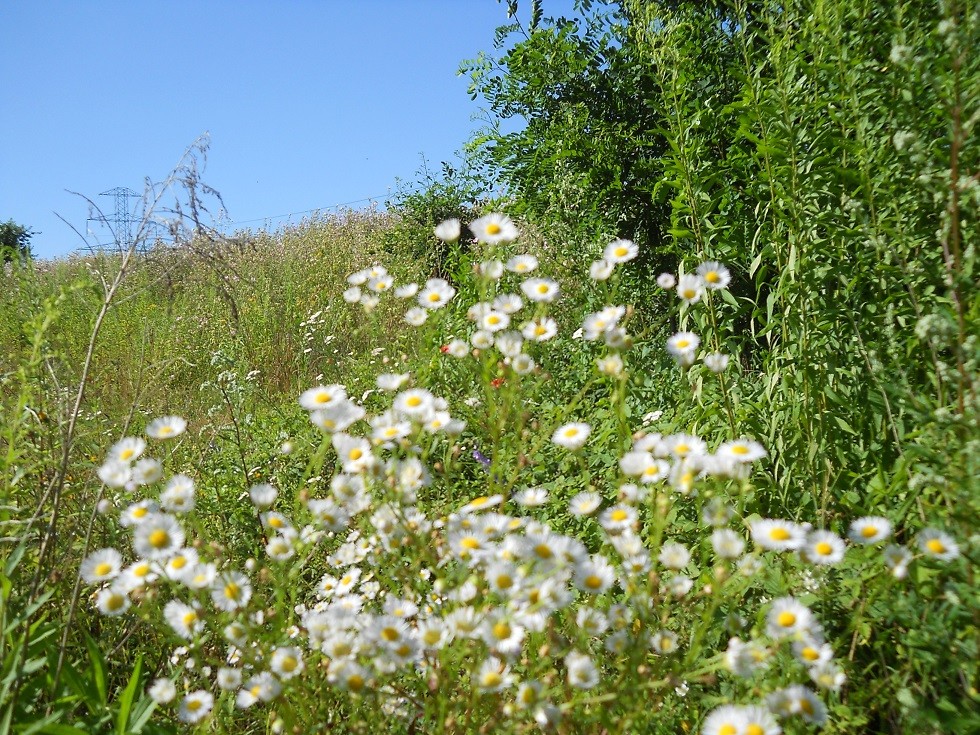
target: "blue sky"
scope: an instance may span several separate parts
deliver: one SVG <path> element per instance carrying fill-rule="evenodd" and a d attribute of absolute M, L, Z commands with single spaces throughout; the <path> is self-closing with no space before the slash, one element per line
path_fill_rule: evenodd
<path fill-rule="evenodd" d="M 204 180 L 222 193 L 231 220 L 250 227 L 275 226 L 290 220 L 273 217 L 372 197 L 382 203 L 400 178 L 411 182 L 424 157 L 437 169 L 440 161 L 451 160 L 470 134 L 481 126 L 479 103 L 469 100 L 466 77 L 456 76 L 460 62 L 492 47 L 493 29 L 507 21 L 505 5 L 492 0 L 169 0 L 161 2 L 6 0 L 0 9 L 4 38 L 0 83 L 4 111 L 0 118 L 0 222 L 11 218 L 40 232 L 32 241 L 36 256 L 53 257 L 83 246 L 80 240 L 54 213 L 85 232 L 88 205 L 65 190 L 82 192 L 112 210 L 112 199 L 97 194 L 121 185 L 142 192 L 144 178 L 160 179 L 168 173 L 186 147 L 207 130 L 211 146 Z M 571 0 L 545 2 L 547 15 L 571 14 Z M 106 230 L 95 230 L 103 239 L 111 239 Z"/>

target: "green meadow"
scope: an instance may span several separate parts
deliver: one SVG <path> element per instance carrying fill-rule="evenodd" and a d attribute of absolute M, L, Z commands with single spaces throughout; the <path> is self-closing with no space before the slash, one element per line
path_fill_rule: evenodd
<path fill-rule="evenodd" d="M 579 22 L 546 17 L 547 3 L 530 2 L 531 21 L 497 28 L 493 49 L 460 64 L 490 124 L 465 145 L 465 160 L 401 188 L 384 209 L 320 214 L 279 230 L 220 234 L 207 224 L 199 172 L 208 144 L 200 140 L 145 201 L 144 222 L 165 218 L 176 243 L 155 242 L 141 225 L 134 246 L 45 261 L 5 256 L 0 307 L 0 735 L 108 733 L 702 733 L 706 735 L 980 732 L 978 321 L 976 254 L 980 202 L 979 11 L 972 1 L 579 2 Z"/>

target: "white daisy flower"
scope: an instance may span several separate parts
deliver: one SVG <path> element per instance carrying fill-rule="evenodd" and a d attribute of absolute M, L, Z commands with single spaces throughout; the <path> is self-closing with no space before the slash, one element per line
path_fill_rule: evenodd
<path fill-rule="evenodd" d="M 513 497 L 513 501 L 525 507 L 538 507 L 544 505 L 548 499 L 548 494 L 547 490 L 541 487 L 530 487 L 519 492 Z"/>
<path fill-rule="evenodd" d="M 474 677 L 474 683 L 481 692 L 500 692 L 513 684 L 514 678 L 506 664 L 498 658 L 491 656 L 483 662 Z"/>
<path fill-rule="evenodd" d="M 667 542 L 662 545 L 658 559 L 663 566 L 669 569 L 678 570 L 684 569 L 689 563 L 691 558 L 691 554 L 688 548 L 683 544 L 676 542 Z"/>
<path fill-rule="evenodd" d="M 605 281 L 610 277 L 614 269 L 614 263 L 604 258 L 594 261 L 590 266 L 590 277 L 596 281 Z"/>
<path fill-rule="evenodd" d="M 678 636 L 675 632 L 666 630 L 660 630 L 651 637 L 651 646 L 656 653 L 663 655 L 667 655 L 676 652 L 678 645 Z"/>
<path fill-rule="evenodd" d="M 832 532 L 824 530 L 819 530 L 809 533 L 801 550 L 804 557 L 811 563 L 821 565 L 829 565 L 838 563 L 843 559 L 845 551 L 844 541 L 838 536 Z"/>
<path fill-rule="evenodd" d="M 776 639 L 801 636 L 812 630 L 816 622 L 810 609 L 791 597 L 782 597 L 774 600 L 767 616 L 767 634 Z"/>
<path fill-rule="evenodd" d="M 195 483 L 188 475 L 179 474 L 171 477 L 160 496 L 160 503 L 164 510 L 176 513 L 183 513 L 194 509 L 195 503 Z"/>
<path fill-rule="evenodd" d="M 177 600 L 170 600 L 165 606 L 163 612 L 164 618 L 178 636 L 185 639 L 190 640 L 204 629 L 204 622 L 196 608 Z"/>
<path fill-rule="evenodd" d="M 585 559 L 576 564 L 574 571 L 574 581 L 577 588 L 584 592 L 591 594 L 600 594 L 608 590 L 615 581 L 615 570 L 606 559 L 599 555 L 595 555 L 591 558 Z"/>
<path fill-rule="evenodd" d="M 703 360 L 706 367 L 712 372 L 717 373 L 721 373 L 725 371 L 729 363 L 729 356 L 725 354 L 717 352 L 713 352 L 704 356 Z"/>
<path fill-rule="evenodd" d="M 525 375 L 529 374 L 535 370 L 536 366 L 535 360 L 525 353 L 519 353 L 514 355 L 511 362 L 512 369 L 519 375 Z"/>
<path fill-rule="evenodd" d="M 359 303 L 362 297 L 362 290 L 357 286 L 353 286 L 342 292 L 342 297 L 344 301 L 350 304 L 354 304 Z"/>
<path fill-rule="evenodd" d="M 163 513 L 151 513 L 140 523 L 134 527 L 134 548 L 138 556 L 154 560 L 160 560 L 165 559 L 183 546 L 185 538 L 184 531 L 174 517 Z"/>
<path fill-rule="evenodd" d="M 479 242 L 490 244 L 506 243 L 516 240 L 519 234 L 517 228 L 507 215 L 491 213 L 470 223 L 469 228 Z"/>
<path fill-rule="evenodd" d="M 366 411 L 360 406 L 349 400 L 345 399 L 334 403 L 327 407 L 314 410 L 310 412 L 310 419 L 313 424 L 326 433 L 333 433 L 343 431 L 366 416 Z"/>
<path fill-rule="evenodd" d="M 99 584 L 117 577 L 121 570 L 122 558 L 120 553 L 115 548 L 104 548 L 90 554 L 80 565 L 80 575 L 87 584 Z"/>
<path fill-rule="evenodd" d="M 113 460 L 121 462 L 130 462 L 134 461 L 142 454 L 146 447 L 146 443 L 143 439 L 135 437 L 125 437 L 112 446 L 109 451 L 107 456 L 107 460 Z"/>
<path fill-rule="evenodd" d="M 197 551 L 190 548 L 185 548 L 177 551 L 174 555 L 169 558 L 163 566 L 163 572 L 168 579 L 179 581 L 184 581 L 193 571 L 197 567 L 199 559 Z"/>
<path fill-rule="evenodd" d="M 262 509 L 271 507 L 277 498 L 278 492 L 276 488 L 272 485 L 263 483 L 254 485 L 249 490 L 249 496 L 252 503 L 256 508 Z"/>
<path fill-rule="evenodd" d="M 155 439 L 167 439 L 176 437 L 183 433 L 186 429 L 187 423 L 183 418 L 176 416 L 166 416 L 157 418 L 152 421 L 147 425 L 146 430 L 147 435 Z"/>
<path fill-rule="evenodd" d="M 453 218 L 442 221 L 434 229 L 435 236 L 441 241 L 449 243 L 457 241 L 461 234 L 461 224 L 459 219 Z"/>
<path fill-rule="evenodd" d="M 585 516 L 590 515 L 596 511 L 601 504 L 601 496 L 593 492 L 582 492 L 573 497 L 570 501 L 569 505 L 569 509 L 572 514 L 578 516 Z"/>
<path fill-rule="evenodd" d="M 405 312 L 404 321 L 411 326 L 421 326 L 427 320 L 429 313 L 426 309 L 419 307 L 412 307 Z"/>
<path fill-rule="evenodd" d="M 757 442 L 744 439 L 740 439 L 726 442 L 720 445 L 716 453 L 719 456 L 741 463 L 747 463 L 752 462 L 767 456 L 766 450 Z"/>
<path fill-rule="evenodd" d="M 346 387 L 336 384 L 325 386 L 318 386 L 307 390 L 302 393 L 299 398 L 300 405 L 305 409 L 310 411 L 324 408 L 347 399 Z"/>
<path fill-rule="evenodd" d="M 634 242 L 624 239 L 618 239 L 607 245 L 603 253 L 604 259 L 612 263 L 617 264 L 628 262 L 636 257 L 639 251 L 638 247 Z"/>
<path fill-rule="evenodd" d="M 560 446 L 573 451 L 577 450 L 584 446 L 591 433 L 591 428 L 588 424 L 579 422 L 573 422 L 562 426 L 555 430 L 552 436 L 552 442 Z"/>
<path fill-rule="evenodd" d="M 782 551 L 796 550 L 802 547 L 806 539 L 807 529 L 799 524 L 779 519 L 759 519 L 752 523 L 750 527 L 753 540 L 757 546 L 763 549 Z"/>
<path fill-rule="evenodd" d="M 520 274 L 525 274 L 535 270 L 538 266 L 538 260 L 535 256 L 528 254 L 522 254 L 514 256 L 508 260 L 505 266 L 508 271 Z"/>
<path fill-rule="evenodd" d="M 455 296 L 456 290 L 446 280 L 436 278 L 434 279 L 429 279 L 419 293 L 417 300 L 420 306 L 425 309 L 434 310 L 442 307 Z"/>
<path fill-rule="evenodd" d="M 490 280 L 498 280 L 502 275 L 504 271 L 504 264 L 498 260 L 490 260 L 479 263 L 477 267 L 477 274 L 481 277 Z"/>
<path fill-rule="evenodd" d="M 745 546 L 745 541 L 740 535 L 731 529 L 723 528 L 716 528 L 712 533 L 711 540 L 712 546 L 716 554 L 723 559 L 736 559 L 744 552 Z"/>
<path fill-rule="evenodd" d="M 677 282 L 676 291 L 679 298 L 684 302 L 688 304 L 692 304 L 697 303 L 701 299 L 704 289 L 704 285 L 700 277 L 690 274 L 685 274 L 680 276 Z"/>
<path fill-rule="evenodd" d="M 418 293 L 419 287 L 415 282 L 397 286 L 394 290 L 394 294 L 396 298 L 403 299 L 410 298 L 414 296 Z"/>
<path fill-rule="evenodd" d="M 226 691 L 237 689 L 241 685 L 242 677 L 242 673 L 241 669 L 232 667 L 222 667 L 218 669 L 216 680 L 219 688 Z"/>
<path fill-rule="evenodd" d="M 556 321 L 549 317 L 538 317 L 533 320 L 524 324 L 520 331 L 526 340 L 538 342 L 544 342 L 550 340 L 557 334 L 558 329 Z"/>
<path fill-rule="evenodd" d="M 288 680 L 301 673 L 304 668 L 304 664 L 301 650 L 296 647 L 279 647 L 274 650 L 270 664 L 270 669 L 280 680 L 284 681 Z"/>
<path fill-rule="evenodd" d="M 376 384 L 380 390 L 387 391 L 396 391 L 410 378 L 410 373 L 399 374 L 387 373 L 381 373 L 376 380 Z"/>
<path fill-rule="evenodd" d="M 132 467 L 131 478 L 132 482 L 139 486 L 143 486 L 153 484 L 161 479 L 163 475 L 163 468 L 161 463 L 157 460 L 152 458 L 145 457 L 138 460 Z"/>
<path fill-rule="evenodd" d="M 677 284 L 676 278 L 673 274 L 664 272 L 660 274 L 657 279 L 658 286 L 664 289 L 673 289 Z"/>
<path fill-rule="evenodd" d="M 873 516 L 859 518 L 851 523 L 848 536 L 853 542 L 861 544 L 872 544 L 883 540 L 890 536 L 892 529 L 892 524 L 887 519 L 880 517 Z"/>
<path fill-rule="evenodd" d="M 369 279 L 367 286 L 370 291 L 377 293 L 381 293 L 389 291 L 394 283 L 394 279 L 388 274 Z"/>
<path fill-rule="evenodd" d="M 220 574 L 211 585 L 211 597 L 216 607 L 227 612 L 232 612 L 244 607 L 250 599 L 252 594 L 251 583 L 244 574 L 233 571 L 227 571 Z"/>
<path fill-rule="evenodd" d="M 590 689 L 599 683 L 599 672 L 593 661 L 588 655 L 573 651 L 564 658 L 568 683 L 575 688 Z"/>
<path fill-rule="evenodd" d="M 431 392 L 421 388 L 407 390 L 400 393 L 394 398 L 392 409 L 395 413 L 410 420 L 423 421 L 435 408 L 435 398 Z"/>
<path fill-rule="evenodd" d="M 173 701 L 177 693 L 176 687 L 173 681 L 167 678 L 156 678 L 146 692 L 154 702 L 159 705 L 163 705 Z"/>
<path fill-rule="evenodd" d="M 960 553 L 958 545 L 952 536 L 938 529 L 932 528 L 927 528 L 922 530 L 917 537 L 917 543 L 919 547 L 926 556 L 944 561 L 951 561 L 957 558 Z"/>
<path fill-rule="evenodd" d="M 244 709 L 259 701 L 268 702 L 276 698 L 281 692 L 281 683 L 269 672 L 262 672 L 248 681 L 236 696 L 236 708 Z"/>
<path fill-rule="evenodd" d="M 715 290 L 725 288 L 730 282 L 731 278 L 730 273 L 726 267 L 714 261 L 710 261 L 702 264 L 697 268 L 697 273 L 706 288 Z"/>
<path fill-rule="evenodd" d="M 95 595 L 95 607 L 101 613 L 110 617 L 121 615 L 129 609 L 130 601 L 125 589 L 117 585 L 113 585 L 101 590 Z"/>
<path fill-rule="evenodd" d="M 530 301 L 549 303 L 555 301 L 559 295 L 559 284 L 553 280 L 544 278 L 533 278 L 525 280 L 521 285 L 521 289 Z"/>
<path fill-rule="evenodd" d="M 108 460 L 97 469 L 97 475 L 104 484 L 109 487 L 120 488 L 126 486 L 130 481 L 132 477 L 132 471 L 129 463 L 116 460 Z"/>
<path fill-rule="evenodd" d="M 670 337 L 667 342 L 667 351 L 677 362 L 683 365 L 688 365 L 692 364 L 698 347 L 700 344 L 700 339 L 696 334 L 689 332 L 679 332 Z"/>
<path fill-rule="evenodd" d="M 491 333 L 506 329 L 510 323 L 510 317 L 505 313 L 491 309 L 483 317 L 479 323 L 481 329 Z"/>

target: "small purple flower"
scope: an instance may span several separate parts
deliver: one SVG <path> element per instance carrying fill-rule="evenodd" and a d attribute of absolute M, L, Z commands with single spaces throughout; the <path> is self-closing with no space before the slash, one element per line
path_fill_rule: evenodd
<path fill-rule="evenodd" d="M 491 460 L 484 455 L 479 449 L 473 449 L 472 453 L 472 457 L 481 464 L 485 468 L 489 469 L 491 464 Z"/>

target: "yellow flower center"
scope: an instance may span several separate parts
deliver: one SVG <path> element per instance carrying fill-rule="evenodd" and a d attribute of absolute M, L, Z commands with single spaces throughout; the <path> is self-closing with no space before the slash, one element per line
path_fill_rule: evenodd
<path fill-rule="evenodd" d="M 781 627 L 791 627 L 797 622 L 797 617 L 793 612 L 785 611 L 778 615 L 777 622 Z"/>
<path fill-rule="evenodd" d="M 417 396 L 411 396 L 406 399 L 406 404 L 410 407 L 417 407 L 422 404 L 422 399 Z"/>
<path fill-rule="evenodd" d="M 801 650 L 801 657 L 808 661 L 815 661 L 819 659 L 819 651 L 818 651 L 812 647 L 807 647 Z"/>
<path fill-rule="evenodd" d="M 268 521 L 268 525 L 272 527 L 277 529 L 281 528 L 285 525 L 282 519 L 276 516 L 271 516 Z"/>
<path fill-rule="evenodd" d="M 224 588 L 224 594 L 227 599 L 237 601 L 241 595 L 241 588 L 236 582 L 228 582 Z"/>
<path fill-rule="evenodd" d="M 135 518 L 139 519 L 145 517 L 148 513 L 148 509 L 145 507 L 138 507 L 133 510 L 131 515 Z"/>
<path fill-rule="evenodd" d="M 729 723 L 724 723 L 718 730 L 718 735 L 737 735 L 738 731 L 734 725 Z"/>
<path fill-rule="evenodd" d="M 715 271 L 708 271 L 704 276 L 704 280 L 710 283 L 716 283 L 720 282 L 720 275 Z"/>
<path fill-rule="evenodd" d="M 627 247 L 621 246 L 614 249 L 614 254 L 619 257 L 627 255 L 629 251 Z"/>
<path fill-rule="evenodd" d="M 489 223 L 486 227 L 486 233 L 490 235 L 495 235 L 499 234 L 502 230 L 501 226 L 496 223 Z"/>
<path fill-rule="evenodd" d="M 499 574 L 496 579 L 496 584 L 498 588 L 502 589 L 506 589 L 510 588 L 513 584 L 513 579 L 510 575 L 504 574 Z"/>
<path fill-rule="evenodd" d="M 430 303 L 434 303 L 439 302 L 441 298 L 439 292 L 433 292 L 428 295 L 428 299 Z"/>
<path fill-rule="evenodd" d="M 510 637 L 512 630 L 511 626 L 505 622 L 497 622 L 493 627 L 493 635 L 499 640 L 504 640 Z"/>
<path fill-rule="evenodd" d="M 195 712 L 201 708 L 203 704 L 200 700 L 196 699 L 190 699 L 192 700 L 187 700 L 185 705 L 187 710 L 191 712 Z"/>
<path fill-rule="evenodd" d="M 496 315 L 489 315 L 487 320 L 489 324 L 494 325 L 498 324 L 500 322 L 500 318 Z"/>
<path fill-rule="evenodd" d="M 599 589 L 602 585 L 602 579 L 596 575 L 589 575 L 584 579 L 584 583 L 587 588 L 594 590 Z"/>
<path fill-rule="evenodd" d="M 771 539 L 777 541 L 784 541 L 790 539 L 791 536 L 788 530 L 782 527 L 776 527 L 771 530 L 769 535 Z"/>
<path fill-rule="evenodd" d="M 540 558 L 545 559 L 549 559 L 553 557 L 553 552 L 551 548 L 547 545 L 542 543 L 535 546 L 534 549 L 535 554 Z"/>
<path fill-rule="evenodd" d="M 544 294 L 548 293 L 550 287 L 546 284 L 542 283 L 537 286 L 537 292 L 540 294 Z"/>
<path fill-rule="evenodd" d="M 355 461 L 359 459 L 363 456 L 363 451 L 359 448 L 353 448 L 349 453 L 348 458 Z"/>
<path fill-rule="evenodd" d="M 470 536 L 472 537 L 466 537 L 461 540 L 460 545 L 463 548 L 467 550 L 475 550 L 480 548 L 480 542 L 477 538 Z"/>
<path fill-rule="evenodd" d="M 108 597 L 106 604 L 107 610 L 114 611 L 122 608 L 124 604 L 124 599 L 122 595 L 118 594 L 113 594 Z"/>
<path fill-rule="evenodd" d="M 393 642 L 399 640 L 400 636 L 399 632 L 396 628 L 392 627 L 384 627 L 381 632 L 381 637 L 385 640 L 389 642 Z"/>
<path fill-rule="evenodd" d="M 171 435 L 174 431 L 172 427 L 168 425 L 164 425 L 159 429 L 158 434 L 161 436 L 167 436 Z"/>
<path fill-rule="evenodd" d="M 182 569 L 187 565 L 187 561 L 186 557 L 180 556 L 176 556 L 171 562 L 171 567 L 175 569 Z"/>
<path fill-rule="evenodd" d="M 423 635 L 423 640 L 427 645 L 432 646 L 439 642 L 441 635 L 439 631 L 432 629 L 428 629 Z"/>
<path fill-rule="evenodd" d="M 731 453 L 739 455 L 745 455 L 749 453 L 749 449 L 746 445 L 738 444 L 731 447 Z"/>
<path fill-rule="evenodd" d="M 812 703 L 807 699 L 801 698 L 798 702 L 799 708 L 805 713 L 809 715 L 814 715 L 814 709 Z"/>
<path fill-rule="evenodd" d="M 871 538 L 877 534 L 877 530 L 874 525 L 868 524 L 863 527 L 860 532 L 861 536 L 865 538 Z"/>
<path fill-rule="evenodd" d="M 170 544 L 170 537 L 166 530 L 158 529 L 149 534 L 148 541 L 153 548 L 160 549 L 164 548 Z"/>
<path fill-rule="evenodd" d="M 833 553 L 833 547 L 827 542 L 820 542 L 816 544 L 815 549 L 818 554 L 822 556 L 827 556 Z"/>
<path fill-rule="evenodd" d="M 363 687 L 365 682 L 363 677 L 357 674 L 353 674 L 348 677 L 347 681 L 347 685 L 349 689 L 356 692 L 360 691 Z"/>
<path fill-rule="evenodd" d="M 538 325 L 535 329 L 535 334 L 536 336 L 540 336 L 544 335 L 547 331 L 545 327 L 540 325 Z"/>
<path fill-rule="evenodd" d="M 104 576 L 110 573 L 113 569 L 112 565 L 106 562 L 104 562 L 97 565 L 94 570 L 95 574 L 99 576 Z"/>
<path fill-rule="evenodd" d="M 622 521 L 628 519 L 628 514 L 625 510 L 621 509 L 617 509 L 612 512 L 610 516 L 613 521 Z"/>
<path fill-rule="evenodd" d="M 295 657 L 291 656 L 285 656 L 280 663 L 280 665 L 283 671 L 289 673 L 294 672 L 298 665 L 298 661 Z"/>
<path fill-rule="evenodd" d="M 129 460 L 135 453 L 134 449 L 128 448 L 120 452 L 120 459 L 124 461 Z"/>
<path fill-rule="evenodd" d="M 500 685 L 502 678 L 500 674 L 496 672 L 488 672 L 483 674 L 482 679 L 483 686 L 488 687 L 495 687 Z"/>
<path fill-rule="evenodd" d="M 680 349 L 684 349 L 690 345 L 690 341 L 686 339 L 676 340 L 676 347 Z"/>
<path fill-rule="evenodd" d="M 946 551 L 946 547 L 940 539 L 934 539 L 927 540 L 926 547 L 932 552 L 938 554 L 944 553 Z"/>
<path fill-rule="evenodd" d="M 765 731 L 763 727 L 756 723 L 751 723 L 746 726 L 745 731 L 745 735 L 765 735 Z"/>
<path fill-rule="evenodd" d="M 319 404 L 324 404 L 328 403 L 332 400 L 332 396 L 328 393 L 318 393 L 315 398 L 315 402 Z"/>

